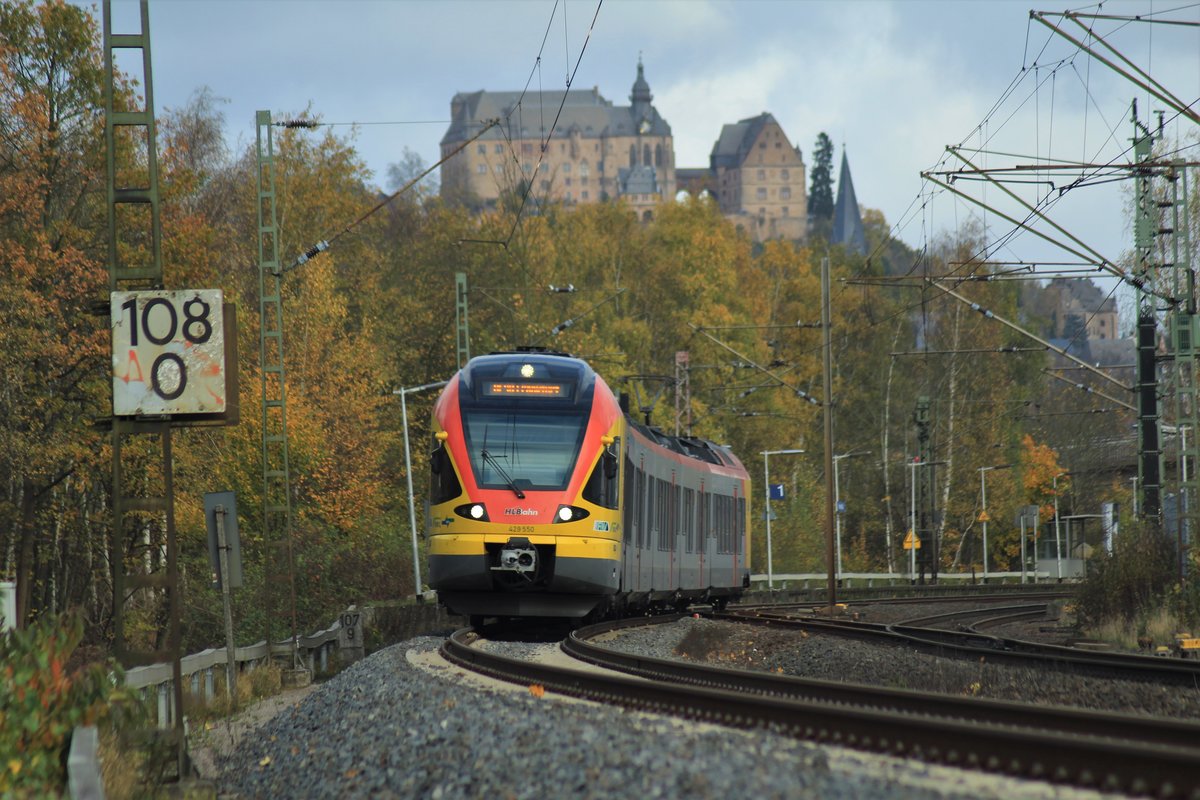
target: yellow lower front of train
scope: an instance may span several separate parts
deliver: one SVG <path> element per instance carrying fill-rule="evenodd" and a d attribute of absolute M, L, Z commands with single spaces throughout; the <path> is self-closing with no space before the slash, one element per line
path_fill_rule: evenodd
<path fill-rule="evenodd" d="M 472 617 L 584 617 L 607 602 L 620 588 L 622 549 L 619 512 L 593 506 L 594 513 L 582 520 L 555 524 L 516 524 L 466 522 L 450 513 L 432 517 L 440 527 L 430 536 L 429 553 L 430 584 L 438 587 L 440 601 L 456 613 Z"/>

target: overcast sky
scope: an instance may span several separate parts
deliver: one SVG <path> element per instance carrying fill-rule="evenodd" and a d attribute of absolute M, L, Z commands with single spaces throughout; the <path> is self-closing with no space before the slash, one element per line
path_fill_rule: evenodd
<path fill-rule="evenodd" d="M 938 164 L 950 143 L 1016 152 L 1010 163 L 1032 163 L 1035 156 L 1106 161 L 1119 157 L 1130 139 L 1129 104 L 1137 96 L 1141 113 L 1164 106 L 1098 62 L 1075 54 L 1075 47 L 1030 18 L 1029 10 L 1095 12 L 1095 6 L 1021 2 L 834 2 L 782 0 L 604 0 L 597 15 L 597 0 L 438 0 L 150 0 L 155 111 L 182 107 L 201 86 L 222 100 L 230 142 L 253 142 L 255 109 L 270 109 L 278 118 L 310 109 L 329 123 L 358 122 L 355 144 L 381 187 L 387 188 L 387 169 L 409 147 L 430 164 L 437 160 L 454 92 L 521 89 L 526 85 L 561 91 L 578 60 L 573 87 L 595 88 L 617 105 L 626 105 L 640 53 L 657 108 L 673 129 L 677 166 L 704 166 L 722 125 L 766 111 L 774 114 L 810 166 L 813 142 L 822 130 L 834 141 L 837 162 L 847 153 L 860 206 L 881 210 L 903 240 L 915 246 L 981 212 L 922 181 L 919 173 Z M 1095 29 L 1189 104 L 1200 97 L 1200 28 L 1099 21 Z M 1112 260 L 1129 246 L 1119 183 L 1069 193 L 1054 209 L 1066 225 Z M 1200 4 L 1114 1 L 1103 5 L 1105 15 L 1154 14 L 1200 23 Z M 1027 234 L 1007 241 L 996 258 L 1048 258 L 1046 247 Z M 114 0 L 116 32 L 136 31 L 136 1 Z M 1168 137 L 1196 137 L 1196 126 L 1167 125 Z M 1006 226 L 989 216 L 989 229 L 999 241 Z M 1047 184 L 1024 190 L 1040 197 L 1058 189 Z M 998 167 L 1004 156 L 975 157 L 976 162 Z M 985 199 L 998 201 L 1002 193 L 993 187 Z"/>

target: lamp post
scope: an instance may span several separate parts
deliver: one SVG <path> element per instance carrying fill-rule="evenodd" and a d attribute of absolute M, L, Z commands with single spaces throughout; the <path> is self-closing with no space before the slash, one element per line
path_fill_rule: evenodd
<path fill-rule="evenodd" d="M 916 532 L 916 468 L 922 463 L 917 459 L 909 462 L 910 472 L 910 487 L 911 491 L 910 504 L 910 525 L 908 536 L 912 538 L 910 550 L 910 581 L 914 583 L 916 579 L 915 560 L 915 554 L 917 541 Z"/>
<path fill-rule="evenodd" d="M 1059 503 L 1057 489 L 1057 478 L 1070 474 L 1066 472 L 1062 472 L 1055 475 L 1053 479 L 1054 503 L 1055 529 L 1056 557 L 1056 565 L 1057 581 L 1061 584 L 1062 576 L 1061 539 L 1060 528 Z"/>
<path fill-rule="evenodd" d="M 917 514 L 916 467 L 930 467 L 947 463 L 943 461 L 922 461 L 919 456 L 913 458 L 908 464 L 910 471 L 911 496 L 910 503 L 910 529 L 909 533 L 912 537 L 912 547 L 910 547 L 910 579 L 915 585 L 916 579 L 916 551 L 919 540 L 917 533 Z M 930 538 L 936 538 L 936 532 L 932 532 Z M 934 558 L 936 552 L 929 557 Z"/>
<path fill-rule="evenodd" d="M 838 466 L 840 459 L 871 454 L 871 451 L 856 451 L 839 454 L 835 454 L 832 458 L 834 470 L 835 521 L 836 565 L 836 580 L 840 582 L 842 571 L 841 530 L 841 517 L 843 512 L 840 499 L 840 490 Z"/>
<path fill-rule="evenodd" d="M 988 552 L 987 531 L 988 519 L 986 501 L 986 471 L 1012 468 L 1010 463 L 1001 465 L 987 466 L 978 468 L 981 481 L 981 506 L 982 538 L 983 557 L 982 561 L 983 567 L 983 583 L 986 584 L 988 579 Z"/>
<path fill-rule="evenodd" d="M 770 501 L 769 460 L 769 455 L 792 454 L 801 454 L 806 452 L 802 449 L 784 449 L 780 450 L 770 450 L 760 452 L 764 459 L 765 513 L 766 523 L 767 553 L 768 561 L 767 565 L 768 583 L 768 588 L 773 588 L 773 574 Z"/>
<path fill-rule="evenodd" d="M 406 400 L 407 394 L 414 393 L 443 386 L 450 381 L 443 380 L 412 387 L 402 387 L 393 391 L 393 395 L 399 395 L 401 399 L 408 501 L 411 530 L 411 538 L 414 574 L 414 594 L 419 597 L 421 593 L 421 579 L 414 502 L 414 494 L 411 470 L 411 461 Z"/>

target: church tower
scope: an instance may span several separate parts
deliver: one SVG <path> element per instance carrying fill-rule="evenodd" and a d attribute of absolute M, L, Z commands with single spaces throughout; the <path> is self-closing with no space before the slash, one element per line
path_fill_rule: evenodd
<path fill-rule="evenodd" d="M 864 255 L 867 251 L 863 224 L 853 185 L 844 146 L 838 182 L 838 192 L 835 205 L 833 222 L 832 243 L 844 245 L 848 251 Z"/>

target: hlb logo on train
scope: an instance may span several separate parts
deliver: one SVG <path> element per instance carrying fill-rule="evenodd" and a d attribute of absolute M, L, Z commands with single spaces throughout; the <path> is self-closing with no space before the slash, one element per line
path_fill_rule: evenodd
<path fill-rule="evenodd" d="M 515 516 L 537 516 L 538 512 L 536 509 L 528 508 L 513 507 L 504 509 L 504 515 Z"/>
<path fill-rule="evenodd" d="M 227 410 L 222 290 L 155 290 L 111 293 L 111 315 L 113 358 L 113 412 L 115 416 L 177 414 L 219 414 Z"/>

